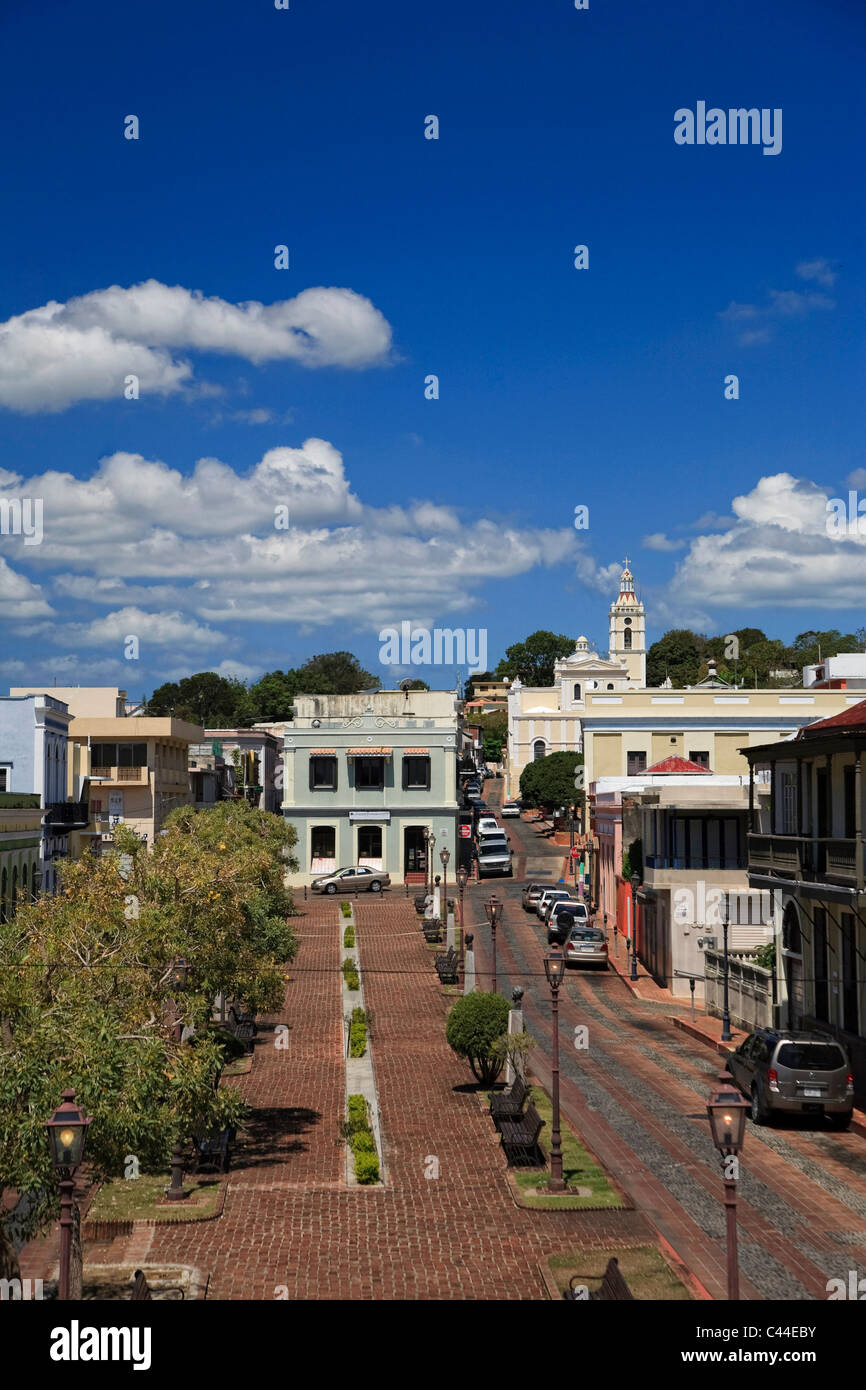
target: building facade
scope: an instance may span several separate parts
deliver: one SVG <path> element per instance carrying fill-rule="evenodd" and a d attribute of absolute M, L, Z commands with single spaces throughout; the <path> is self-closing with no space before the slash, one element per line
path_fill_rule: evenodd
<path fill-rule="evenodd" d="M 244 729 L 214 729 L 204 731 L 216 755 L 223 757 L 227 768 L 232 768 L 232 791 L 246 796 L 247 800 L 272 813 L 280 813 L 281 789 L 277 789 L 278 769 L 281 773 L 280 741 L 275 735 L 262 728 Z"/>
<path fill-rule="evenodd" d="M 866 701 L 860 701 L 837 715 L 803 727 L 794 739 L 744 750 L 752 771 L 748 849 L 748 875 L 751 886 L 773 893 L 778 1022 L 787 1027 L 816 1028 L 832 1033 L 846 1044 L 852 1059 L 857 1095 L 866 1099 L 866 866 L 864 862 L 864 791 L 863 764 L 866 753 Z M 761 776 L 769 781 L 769 797 L 758 796 Z"/>
<path fill-rule="evenodd" d="M 441 872 L 438 854 L 446 847 L 456 865 L 458 721 L 461 706 L 455 691 L 399 690 L 352 695 L 295 697 L 295 719 L 285 726 L 282 813 L 297 832 L 298 881 L 302 884 L 337 868 L 363 865 L 387 871 L 395 883 L 427 871 L 425 831 L 433 831 L 436 872 Z"/>
<path fill-rule="evenodd" d="M 0 922 L 5 922 L 15 915 L 16 905 L 35 896 L 41 885 L 43 824 L 43 813 L 38 794 L 0 793 Z"/>
<path fill-rule="evenodd" d="M 65 703 L 49 695 L 41 693 L 28 693 L 0 698 L 0 793 L 35 794 L 44 813 L 40 860 L 41 890 L 51 893 L 57 892 L 59 868 L 68 851 L 68 832 L 81 821 L 82 807 L 67 802 L 67 739 L 71 716 Z"/>

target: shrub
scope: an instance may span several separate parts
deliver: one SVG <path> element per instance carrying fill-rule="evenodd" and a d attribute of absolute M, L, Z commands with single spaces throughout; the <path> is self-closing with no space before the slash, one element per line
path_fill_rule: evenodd
<path fill-rule="evenodd" d="M 367 1103 L 365 1097 L 359 1094 L 353 1094 L 348 1097 L 347 1107 L 348 1113 L 348 1119 L 344 1126 L 346 1137 L 364 1130 L 369 1130 Z"/>
<path fill-rule="evenodd" d="M 355 945 L 355 934 L 353 925 L 350 925 L 345 928 L 343 940 L 344 948 L 353 948 Z"/>
<path fill-rule="evenodd" d="M 776 944 L 774 940 L 760 947 L 755 954 L 754 960 L 757 965 L 772 972 L 775 968 L 776 950 Z"/>
<path fill-rule="evenodd" d="M 350 1023 L 349 1046 L 350 1056 L 359 1057 L 365 1055 L 367 1042 L 367 1016 L 363 1008 L 357 1007 L 353 1009 Z"/>
<path fill-rule="evenodd" d="M 373 1184 L 380 1180 L 380 1174 L 378 1157 L 376 1153 L 362 1153 L 355 1155 L 355 1168 L 357 1181 L 363 1185 Z"/>
<path fill-rule="evenodd" d="M 340 904 L 343 917 L 348 919 L 352 914 L 352 908 L 349 902 L 344 900 Z"/>
<path fill-rule="evenodd" d="M 355 963 L 348 957 L 343 961 L 342 970 L 347 987 L 351 991 L 357 991 L 360 986 L 360 980 Z"/>
<path fill-rule="evenodd" d="M 356 1157 L 361 1153 L 376 1153 L 375 1139 L 371 1131 L 364 1131 L 354 1134 L 351 1145 Z"/>
<path fill-rule="evenodd" d="M 469 1061 L 473 1074 L 482 1085 L 493 1085 L 502 1068 L 503 1060 L 492 1054 L 493 1045 L 508 1028 L 509 1003 L 500 995 L 476 991 L 458 999 L 448 1014 L 446 1025 L 446 1040 L 455 1052 Z"/>

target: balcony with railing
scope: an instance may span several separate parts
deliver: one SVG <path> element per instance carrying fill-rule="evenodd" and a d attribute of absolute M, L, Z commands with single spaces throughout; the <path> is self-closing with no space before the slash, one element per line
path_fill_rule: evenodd
<path fill-rule="evenodd" d="M 91 778 L 121 784 L 148 785 L 150 769 L 146 766 L 93 766 L 90 773 Z"/>
<path fill-rule="evenodd" d="M 809 837 L 790 834 L 749 833 L 748 838 L 749 871 L 764 873 L 781 879 L 859 888 L 864 886 L 863 845 L 859 843 L 859 864 L 858 859 L 858 840 L 854 838 Z"/>
<path fill-rule="evenodd" d="M 59 802 L 48 804 L 45 809 L 44 825 L 50 830 L 60 833 L 65 833 L 71 830 L 84 828 L 88 825 L 89 815 L 87 802 Z"/>

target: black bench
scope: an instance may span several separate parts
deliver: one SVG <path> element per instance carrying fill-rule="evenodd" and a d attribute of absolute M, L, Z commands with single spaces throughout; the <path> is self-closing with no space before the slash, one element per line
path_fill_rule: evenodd
<path fill-rule="evenodd" d="M 426 941 L 431 944 L 440 943 L 442 939 L 442 930 L 443 924 L 441 918 L 424 918 L 422 930 Z"/>
<path fill-rule="evenodd" d="M 152 1298 L 145 1274 L 140 1269 L 135 1271 L 131 1297 L 131 1301 L 150 1301 Z"/>
<path fill-rule="evenodd" d="M 233 1002 L 228 1013 L 227 1026 L 239 1042 L 245 1043 L 247 1053 L 253 1052 L 253 1040 L 257 1033 L 257 1029 L 254 1019 L 254 1015 L 244 1012 L 240 1012 Z"/>
<path fill-rule="evenodd" d="M 459 956 L 455 948 L 451 945 L 446 953 L 436 956 L 434 962 L 441 984 L 447 984 L 458 983 L 459 974 Z"/>
<path fill-rule="evenodd" d="M 490 1103 L 489 1112 L 498 1128 L 500 1120 L 515 1119 L 522 1116 L 524 1104 L 531 1098 L 531 1087 L 527 1085 L 523 1077 L 518 1074 L 509 1090 L 501 1093 L 492 1093 Z"/>
<path fill-rule="evenodd" d="M 596 1291 L 589 1294 L 589 1301 L 619 1301 L 634 1300 L 634 1297 L 619 1269 L 617 1257 L 611 1257 L 606 1268 L 600 1288 Z M 585 1287 L 584 1276 L 577 1274 L 569 1280 L 569 1289 L 563 1297 L 572 1301 L 587 1301 L 576 1297 L 575 1285 Z"/>
<path fill-rule="evenodd" d="M 193 1140 L 196 1153 L 196 1172 L 213 1171 L 225 1173 L 229 1171 L 231 1156 L 231 1145 L 235 1137 L 235 1132 L 231 1126 L 218 1131 L 212 1131 L 207 1134 L 198 1133 Z"/>
<path fill-rule="evenodd" d="M 542 1129 L 546 1122 L 542 1120 L 538 1113 L 534 1103 L 530 1101 L 524 1113 L 516 1119 L 503 1119 L 500 1123 L 500 1142 L 507 1155 L 518 1155 L 531 1165 L 538 1155 L 538 1140 Z"/>

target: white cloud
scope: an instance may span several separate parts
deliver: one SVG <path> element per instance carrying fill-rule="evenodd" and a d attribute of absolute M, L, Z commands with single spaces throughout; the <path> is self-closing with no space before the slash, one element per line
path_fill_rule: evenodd
<path fill-rule="evenodd" d="M 41 586 L 33 583 L 27 578 L 13 570 L 1 556 L 0 559 L 0 618 L 13 619 L 26 619 L 51 615 L 53 611 L 50 605 L 42 596 Z"/>
<path fill-rule="evenodd" d="M 200 459 L 189 475 L 136 454 L 120 453 L 103 460 L 89 479 L 53 471 L 27 481 L 28 492 L 44 498 L 42 545 L 25 549 L 20 537 L 7 538 L 19 563 L 53 573 L 53 592 L 75 619 L 51 634 L 59 646 L 117 647 L 128 634 L 139 636 L 143 648 L 207 650 L 237 639 L 237 625 L 255 622 L 310 632 L 341 621 L 365 632 L 408 618 L 431 626 L 457 612 L 469 624 L 468 610 L 479 605 L 476 587 L 572 559 L 577 547 L 573 528 L 529 530 L 487 520 L 464 522 L 454 507 L 419 498 L 401 507 L 368 507 L 352 492 L 339 451 L 325 440 L 307 439 L 299 449 L 282 446 L 267 451 L 256 465 L 242 474 L 216 459 Z M 275 527 L 276 507 L 288 507 L 289 529 Z M 109 610 L 102 619 L 89 617 L 93 604 Z"/>
<path fill-rule="evenodd" d="M 797 264 L 794 272 L 801 278 L 807 280 L 814 280 L 828 288 L 832 287 L 837 277 L 837 272 L 832 269 L 828 261 L 824 258 L 817 258 L 811 261 L 804 261 Z"/>
<path fill-rule="evenodd" d="M 688 543 L 683 539 L 670 539 L 662 531 L 644 536 L 641 543 L 644 548 L 664 552 L 672 552 L 683 548 Z"/>
<path fill-rule="evenodd" d="M 831 609 L 860 608 L 866 585 L 866 534 L 836 538 L 828 532 L 828 490 L 809 480 L 782 473 L 761 478 L 750 492 L 734 498 L 731 507 L 738 521 L 725 532 L 697 537 L 680 563 L 663 599 L 669 610 L 768 607 L 774 608 Z"/>
<path fill-rule="evenodd" d="M 866 468 L 861 468 L 854 469 L 847 477 L 846 482 L 850 488 L 859 489 L 866 489 Z"/>
<path fill-rule="evenodd" d="M 255 364 L 286 359 L 307 367 L 334 366 L 360 368 L 387 362 L 391 344 L 391 327 L 370 300 L 349 289 L 318 287 L 303 290 L 295 298 L 266 305 L 253 301 L 237 304 L 151 279 L 129 288 L 114 286 L 62 302 L 53 301 L 0 323 L 0 405 L 20 411 L 58 411 L 82 400 L 122 399 L 126 375 L 137 375 L 142 394 L 172 395 L 191 385 L 194 367 L 178 351 L 210 352 L 238 356 Z"/>

